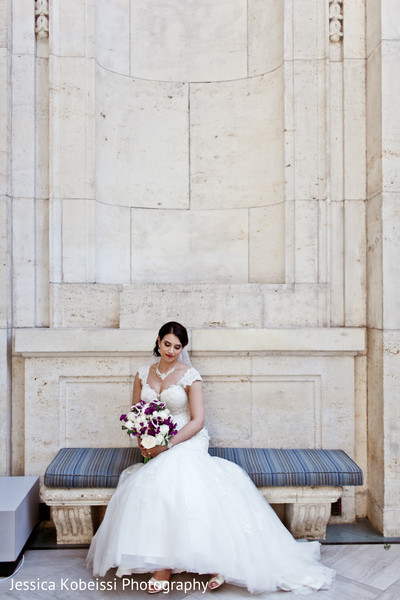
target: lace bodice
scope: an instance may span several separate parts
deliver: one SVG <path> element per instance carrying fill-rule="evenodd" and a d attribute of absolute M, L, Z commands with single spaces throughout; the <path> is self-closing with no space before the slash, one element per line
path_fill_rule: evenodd
<path fill-rule="evenodd" d="M 141 399 L 147 402 L 156 399 L 161 399 L 166 405 L 171 412 L 179 430 L 184 424 L 188 422 L 190 418 L 190 414 L 188 398 L 186 391 L 187 386 L 193 385 L 193 381 L 202 380 L 201 376 L 197 370 L 192 367 L 187 370 L 183 375 L 180 380 L 163 390 L 158 394 L 147 382 L 150 365 L 138 369 L 138 374 L 142 384 Z"/>

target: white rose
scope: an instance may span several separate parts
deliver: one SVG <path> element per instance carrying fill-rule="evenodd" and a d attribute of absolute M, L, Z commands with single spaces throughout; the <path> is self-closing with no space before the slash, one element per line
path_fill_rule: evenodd
<path fill-rule="evenodd" d="M 162 434 L 164 436 L 168 434 L 169 432 L 169 426 L 164 424 L 160 426 L 160 434 Z"/>
<path fill-rule="evenodd" d="M 133 412 L 129 412 L 127 415 L 128 420 L 134 422 L 136 418 L 136 416 Z"/>
<path fill-rule="evenodd" d="M 141 442 L 144 448 L 149 449 L 150 449 L 156 446 L 157 445 L 156 438 L 152 436 L 150 436 L 146 434 L 141 438 Z"/>
<path fill-rule="evenodd" d="M 131 430 L 133 430 L 135 426 L 131 421 L 126 421 L 128 422 L 124 422 L 123 425 L 124 426 L 128 429 Z"/>
<path fill-rule="evenodd" d="M 165 440 L 164 435 L 163 436 L 160 432 L 159 434 L 157 434 L 155 438 L 156 442 L 156 445 L 160 446 L 165 444 Z"/>

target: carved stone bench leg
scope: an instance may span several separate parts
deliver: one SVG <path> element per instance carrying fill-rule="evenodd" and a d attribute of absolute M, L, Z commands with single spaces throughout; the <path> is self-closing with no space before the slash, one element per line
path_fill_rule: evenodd
<path fill-rule="evenodd" d="M 327 486 L 313 487 L 309 486 L 299 487 L 286 487 L 263 487 L 259 489 L 270 504 L 285 504 L 285 524 L 295 538 L 313 540 L 326 538 L 326 529 L 331 511 L 331 504 L 337 501 L 343 492 L 343 487 L 335 487 Z"/>
<path fill-rule="evenodd" d="M 288 504 L 285 509 L 285 524 L 295 538 L 314 540 L 326 538 L 326 529 L 330 515 L 331 507 L 331 503 L 297 503 L 295 504 Z"/>
<path fill-rule="evenodd" d="M 57 543 L 62 544 L 87 544 L 91 542 L 95 530 L 104 515 L 106 507 L 111 497 L 114 492 L 114 488 L 53 488 L 42 485 L 41 490 L 41 498 L 51 509 L 51 516 L 56 528 L 57 536 Z"/>
<path fill-rule="evenodd" d="M 64 544 L 86 544 L 91 542 L 94 533 L 92 517 L 92 507 L 87 506 L 51 506 L 51 517 L 55 525 L 57 534 L 57 543 Z"/>

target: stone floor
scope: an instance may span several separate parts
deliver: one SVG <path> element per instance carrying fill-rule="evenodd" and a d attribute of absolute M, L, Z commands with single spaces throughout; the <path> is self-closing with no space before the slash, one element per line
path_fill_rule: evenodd
<path fill-rule="evenodd" d="M 83 598 L 88 600 L 140 598 L 148 598 L 145 587 L 148 576 L 122 579 L 115 577 L 115 570 L 109 572 L 108 577 L 94 580 L 85 565 L 86 548 L 59 549 L 27 550 L 24 555 L 22 567 L 10 578 L 0 580 L 0 597 L 4 600 L 43 600 Z M 318 592 L 312 596 L 317 600 L 400 600 L 400 544 L 325 544 L 321 549 L 323 563 L 334 568 L 337 572 L 337 578 L 331 590 Z M 187 574 L 173 576 L 174 588 L 167 597 L 172 600 L 188 597 L 192 600 L 199 600 L 212 593 L 217 598 L 228 600 L 257 598 L 264 600 L 289 600 L 299 596 L 286 592 L 278 592 L 253 596 L 243 589 L 228 585 L 215 592 L 203 591 L 207 581 L 206 577 L 193 577 Z M 110 589 L 87 589 L 90 584 L 98 587 L 102 584 Z M 166 597 L 162 593 L 156 597 Z"/>
<path fill-rule="evenodd" d="M 50 522 L 43 521 L 35 530 L 27 543 L 23 557 L 12 577 L 0 577 L 0 598 L 6 600 L 46 600 L 63 599 L 106 600 L 149 597 L 145 590 L 149 575 L 122 579 L 115 577 L 115 570 L 109 571 L 106 578 L 94 579 L 85 565 L 87 547 L 61 547 L 57 545 L 54 527 Z M 400 600 L 400 538 L 384 538 L 364 519 L 348 525 L 329 525 L 326 538 L 321 547 L 322 562 L 336 570 L 337 576 L 334 584 L 329 591 L 321 591 L 310 596 L 318 600 Z M 173 586 L 168 595 L 169 600 L 188 598 L 195 600 L 211 596 L 226 600 L 241 600 L 255 598 L 262 600 L 288 600 L 299 597 L 287 592 L 278 592 L 253 596 L 243 589 L 228 584 L 214 592 L 205 591 L 208 577 L 180 574 L 172 578 Z M 158 598 L 166 597 L 166 594 L 158 594 Z"/>

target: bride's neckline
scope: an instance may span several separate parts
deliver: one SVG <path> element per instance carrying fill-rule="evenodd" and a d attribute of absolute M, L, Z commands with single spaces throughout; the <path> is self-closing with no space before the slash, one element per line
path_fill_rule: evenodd
<path fill-rule="evenodd" d="M 173 387 L 178 387 L 183 378 L 186 374 L 192 367 L 189 366 L 182 375 L 179 380 L 178 380 L 174 383 L 163 389 L 160 389 L 160 392 L 157 392 L 148 382 L 148 378 L 151 364 L 147 369 L 146 378 L 145 385 L 146 385 L 155 393 L 157 397 L 161 397 L 162 393 L 172 388 Z"/>

